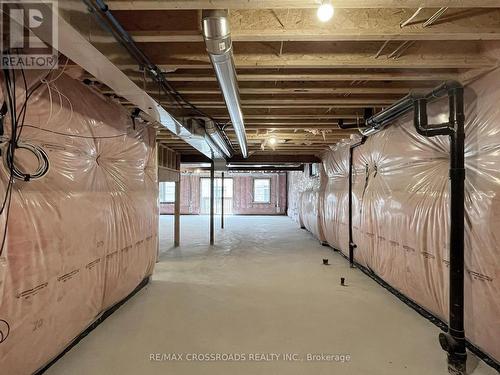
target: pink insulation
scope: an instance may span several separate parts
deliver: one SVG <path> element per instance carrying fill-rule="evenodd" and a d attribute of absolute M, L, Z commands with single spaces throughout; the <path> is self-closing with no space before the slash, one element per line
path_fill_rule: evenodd
<path fill-rule="evenodd" d="M 58 354 L 105 310 L 131 293 L 141 281 L 152 273 L 157 251 L 158 206 L 157 169 L 155 155 L 155 131 L 141 123 L 133 124 L 127 110 L 75 80 L 56 71 L 35 91 L 29 101 L 21 140 L 42 147 L 48 155 L 51 169 L 43 178 L 26 182 L 16 179 L 14 183 L 5 243 L 0 259 L 0 353 L 1 373 L 12 375 L 32 373 L 47 363 Z M 16 166 L 28 170 L 33 167 L 33 159 L 29 151 L 16 152 Z M 17 104 L 19 112 L 25 97 L 21 75 L 17 74 Z M 0 196 L 4 196 L 9 174 L 2 161 L 1 175 L 2 185 Z M 28 74 L 28 88 L 36 86 L 42 77 Z M 3 232 L 6 215 L 2 213 L 0 224 Z M 11 129 L 8 120 L 5 129 Z"/>
<path fill-rule="evenodd" d="M 301 227 L 305 227 L 302 221 L 303 210 L 301 209 L 302 205 L 303 193 L 307 191 L 319 190 L 322 186 L 322 176 L 311 177 L 302 172 L 288 172 L 288 210 L 287 215 L 299 223 Z"/>
<path fill-rule="evenodd" d="M 348 250 L 348 212 L 349 186 L 348 182 L 349 170 L 349 142 L 341 142 L 332 148 L 331 152 L 325 154 L 323 160 L 323 164 L 327 179 L 322 201 L 323 205 L 320 219 L 324 234 L 325 240 L 334 248 L 343 251 Z"/>
<path fill-rule="evenodd" d="M 299 218 L 301 225 L 312 233 L 321 241 L 325 241 L 321 220 L 323 207 L 324 190 L 308 189 L 302 193 L 300 200 L 300 213 Z"/>
<path fill-rule="evenodd" d="M 325 241 L 322 224 L 324 192 L 325 188 L 326 178 L 323 168 L 320 168 L 320 175 L 313 177 L 308 176 L 303 172 L 293 172 L 289 173 L 289 187 L 288 191 L 290 204 L 287 214 L 299 223 L 300 226 L 305 228 L 311 232 L 321 241 Z"/>
<path fill-rule="evenodd" d="M 353 239 L 356 244 L 355 259 L 362 265 L 369 268 L 388 283 L 419 304 L 444 320 L 448 318 L 449 211 L 449 142 L 447 137 L 426 138 L 415 133 L 411 112 L 385 130 L 368 138 L 364 145 L 357 147 L 354 151 L 353 194 Z M 500 84 L 500 72 L 498 69 L 465 88 L 466 112 L 466 207 L 465 260 L 466 264 L 465 285 L 465 330 L 468 339 L 495 359 L 500 360 L 500 231 Z M 344 143 L 325 155 L 323 160 L 328 179 L 323 199 L 322 228 L 326 240 L 336 248 L 348 253 L 348 148 Z M 445 100 L 429 105 L 429 123 L 442 123 L 448 120 L 448 105 Z M 303 207 L 307 210 L 302 216 L 309 215 L 310 207 Z"/>
<path fill-rule="evenodd" d="M 286 190 L 286 174 L 282 173 L 277 173 L 257 174 L 255 173 L 251 175 L 244 175 L 234 174 L 228 176 L 234 178 L 233 203 L 233 211 L 235 214 L 248 215 L 284 215 L 287 203 Z M 270 178 L 270 203 L 258 203 L 254 202 L 253 189 L 253 178 Z"/>
<path fill-rule="evenodd" d="M 199 215 L 201 210 L 200 207 L 200 176 L 191 174 L 181 174 L 181 188 L 180 211 L 181 215 Z M 160 202 L 160 214 L 174 214 L 174 202 Z"/>

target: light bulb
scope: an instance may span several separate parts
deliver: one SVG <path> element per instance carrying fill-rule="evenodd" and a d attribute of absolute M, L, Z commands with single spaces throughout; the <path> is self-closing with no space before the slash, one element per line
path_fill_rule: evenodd
<path fill-rule="evenodd" d="M 269 144 L 271 145 L 275 145 L 277 143 L 277 139 L 275 137 L 271 137 L 270 139 L 269 137 Z"/>
<path fill-rule="evenodd" d="M 334 10 L 333 6 L 329 3 L 324 3 L 318 8 L 317 13 L 317 17 L 318 17 L 320 21 L 325 22 L 329 21 L 333 16 L 334 14 Z"/>

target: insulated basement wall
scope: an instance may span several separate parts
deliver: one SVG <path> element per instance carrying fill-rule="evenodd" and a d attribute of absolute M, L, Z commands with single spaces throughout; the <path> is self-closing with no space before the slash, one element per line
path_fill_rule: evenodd
<path fill-rule="evenodd" d="M 348 207 L 349 191 L 349 142 L 345 141 L 333 146 L 331 151 L 326 153 L 323 158 L 323 166 L 327 177 L 322 202 L 322 209 L 320 217 L 320 223 L 323 229 L 324 236 L 324 240 L 334 248 L 348 253 L 348 245 L 349 241 L 348 236 L 349 230 L 348 223 L 349 205 Z"/>
<path fill-rule="evenodd" d="M 154 129 L 138 122 L 134 125 L 125 109 L 65 74 L 56 71 L 45 79 L 29 100 L 21 141 L 42 147 L 46 152 L 50 163 L 49 172 L 42 179 L 28 181 L 14 180 L 4 248 L 0 258 L 0 373 L 12 375 L 25 375 L 35 372 L 56 356 L 107 309 L 131 293 L 141 281 L 152 273 L 157 253 L 158 195 Z M 19 169 L 30 171 L 37 167 L 30 152 L 18 148 L 15 159 Z M 17 70 L 17 108 L 19 112 L 25 100 L 24 84 Z M 2 160 L 0 197 L 4 197 L 9 176 Z M 29 89 L 34 88 L 44 76 L 27 71 Z M 1 215 L 0 226 L 3 232 L 6 213 Z M 2 145 L 2 159 L 5 154 L 5 141 Z M 5 131 L 10 132 L 8 116 Z"/>
<path fill-rule="evenodd" d="M 286 194 L 286 173 L 255 173 L 250 175 L 244 175 L 236 174 L 227 176 L 234 178 L 233 207 L 234 214 L 249 215 L 284 215 L 286 212 L 287 199 Z M 255 178 L 270 178 L 270 203 L 258 203 L 254 202 L 254 198 L 253 187 Z"/>
<path fill-rule="evenodd" d="M 302 195 L 305 190 L 319 190 L 321 185 L 321 176 L 312 177 L 301 171 L 295 171 L 293 172 L 288 172 L 288 200 L 289 198 L 287 215 L 302 226 L 303 224 L 300 217 L 302 201 Z"/>
<path fill-rule="evenodd" d="M 353 195 L 353 239 L 356 244 L 355 260 L 375 273 L 391 285 L 445 321 L 448 317 L 449 213 L 449 141 L 447 137 L 424 138 L 415 132 L 411 112 L 385 130 L 367 139 L 366 143 L 354 150 Z M 466 214 L 465 253 L 466 260 L 465 301 L 465 326 L 467 339 L 498 361 L 500 357 L 500 236 L 500 99 L 500 71 L 496 70 L 470 85 L 465 89 L 466 111 Z M 348 250 L 348 147 L 343 143 L 322 157 L 328 180 L 323 199 L 322 222 L 324 236 L 329 244 L 347 254 Z M 429 123 L 440 123 L 448 121 L 448 105 L 446 100 L 429 105 Z"/>
<path fill-rule="evenodd" d="M 201 192 L 200 187 L 200 176 L 191 174 L 181 174 L 181 188 L 180 211 L 181 215 L 199 215 L 201 210 L 200 205 Z M 174 214 L 174 202 L 160 202 L 160 214 Z"/>

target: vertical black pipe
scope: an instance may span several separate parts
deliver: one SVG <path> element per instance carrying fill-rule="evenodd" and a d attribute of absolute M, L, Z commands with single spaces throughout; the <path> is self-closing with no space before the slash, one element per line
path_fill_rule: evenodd
<path fill-rule="evenodd" d="M 181 184 L 180 161 L 180 155 L 176 154 L 176 169 L 178 172 L 178 179 L 175 183 L 175 191 L 174 214 L 174 246 L 177 247 L 180 245 L 180 211 L 181 189 Z"/>
<path fill-rule="evenodd" d="M 449 257 L 450 261 L 449 270 L 449 313 L 448 334 L 439 334 L 439 340 L 442 347 L 448 354 L 449 373 L 465 374 L 467 356 L 465 346 L 464 315 L 464 220 L 465 178 L 464 145 L 465 134 L 464 129 L 465 116 L 464 111 L 464 88 L 459 82 L 450 81 L 443 84 L 424 97 L 420 96 L 409 95 L 385 110 L 367 120 L 366 124 L 369 128 L 362 134 L 373 134 L 391 121 L 408 111 L 412 104 L 414 109 L 414 123 L 417 133 L 429 137 L 440 135 L 449 135 L 450 139 L 450 239 Z M 449 122 L 445 124 L 429 125 L 427 115 L 427 102 L 441 97 L 447 94 L 449 98 Z"/>
<path fill-rule="evenodd" d="M 212 159 L 211 163 L 210 172 L 210 245 L 214 245 L 214 212 L 215 194 L 214 177 L 215 171 L 214 162 Z"/>
<path fill-rule="evenodd" d="M 350 267 L 353 268 L 354 266 L 354 249 L 358 246 L 354 243 L 353 236 L 353 226 L 352 224 L 353 220 L 352 215 L 353 217 L 352 199 L 353 175 L 352 177 L 353 171 L 353 150 L 364 143 L 367 138 L 363 136 L 360 141 L 354 144 L 350 145 L 349 150 L 349 194 L 348 198 L 349 212 L 349 257 Z"/>
<path fill-rule="evenodd" d="M 221 191 L 221 228 L 224 229 L 224 172 L 222 172 L 221 175 L 221 186 L 222 184 Z"/>
<path fill-rule="evenodd" d="M 356 246 L 353 241 L 353 237 L 352 220 L 353 222 L 352 213 L 352 186 L 353 180 L 352 174 L 353 166 L 353 148 L 351 145 L 349 148 L 349 194 L 348 198 L 349 210 L 349 224 L 348 222 L 349 228 L 349 259 L 350 267 L 353 268 L 354 266 L 354 250 Z"/>
<path fill-rule="evenodd" d="M 465 171 L 464 160 L 464 111 L 463 88 L 452 88 L 449 95 L 450 115 L 450 126 L 454 130 L 450 136 L 450 181 L 451 185 L 450 194 L 450 220 L 449 289 L 449 335 L 451 339 L 448 344 L 448 360 L 453 369 L 465 373 L 466 357 L 464 323 L 464 198 Z"/>

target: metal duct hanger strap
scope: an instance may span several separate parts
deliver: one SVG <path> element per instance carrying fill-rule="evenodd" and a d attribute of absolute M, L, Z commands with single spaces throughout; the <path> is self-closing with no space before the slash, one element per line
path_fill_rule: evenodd
<path fill-rule="evenodd" d="M 205 40 L 207 51 L 209 55 L 227 107 L 229 114 L 244 159 L 248 157 L 248 150 L 246 134 L 238 87 L 237 80 L 232 51 L 232 43 L 230 34 L 228 14 L 226 10 L 204 10 L 202 14 L 202 21 L 203 35 Z"/>

